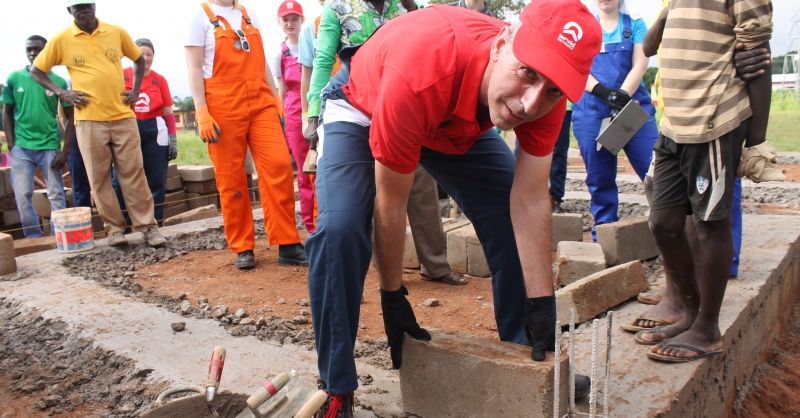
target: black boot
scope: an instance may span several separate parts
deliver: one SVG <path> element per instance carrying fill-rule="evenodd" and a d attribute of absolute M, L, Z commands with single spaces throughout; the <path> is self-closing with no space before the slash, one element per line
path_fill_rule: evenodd
<path fill-rule="evenodd" d="M 280 265 L 291 265 L 308 266 L 308 259 L 304 247 L 299 243 L 295 244 L 279 245 L 279 255 L 278 260 Z"/>
<path fill-rule="evenodd" d="M 236 263 L 236 267 L 240 270 L 249 270 L 255 267 L 254 255 L 253 250 L 247 250 L 242 252 L 238 253 Z"/>

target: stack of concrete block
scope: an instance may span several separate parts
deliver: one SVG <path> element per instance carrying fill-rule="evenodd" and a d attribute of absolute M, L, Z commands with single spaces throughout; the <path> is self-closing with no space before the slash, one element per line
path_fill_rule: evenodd
<path fill-rule="evenodd" d="M 166 192 L 183 191 L 184 187 L 178 168 L 177 164 L 169 164 L 167 173 L 166 188 Z"/>
<path fill-rule="evenodd" d="M 186 194 L 185 198 L 187 202 L 188 209 L 192 209 L 213 204 L 219 207 L 215 177 L 213 167 L 209 166 L 179 166 L 178 169 Z"/>
<path fill-rule="evenodd" d="M 489 277 L 490 273 L 488 265 L 483 251 L 475 230 L 471 224 L 467 224 L 451 230 L 447 232 L 447 248 L 448 260 L 453 270 L 460 272 L 465 272 L 472 276 L 481 277 Z"/>
<path fill-rule="evenodd" d="M 404 248 L 403 265 L 404 268 L 412 269 L 416 269 L 420 268 L 420 264 L 416 250 L 410 226 L 408 226 L 406 230 L 406 236 Z M 442 218 L 443 230 L 446 236 L 451 231 L 470 224 L 470 222 L 466 219 Z M 466 272 L 466 268 L 462 271 Z"/>
<path fill-rule="evenodd" d="M 2 229 L 13 235 L 13 238 L 21 238 L 23 235 L 21 229 L 19 212 L 17 211 L 11 179 L 11 172 L 10 167 L 4 167 L 0 169 L 0 222 L 2 225 Z"/>
<path fill-rule="evenodd" d="M 13 238 L 10 234 L 0 233 L 0 275 L 8 274 L 16 272 L 17 268 L 15 257 Z"/>
<path fill-rule="evenodd" d="M 606 269 L 606 262 L 603 250 L 599 244 L 587 242 L 579 242 L 563 241 L 558 243 L 557 252 L 557 261 L 556 286 L 565 286 L 596 272 Z"/>

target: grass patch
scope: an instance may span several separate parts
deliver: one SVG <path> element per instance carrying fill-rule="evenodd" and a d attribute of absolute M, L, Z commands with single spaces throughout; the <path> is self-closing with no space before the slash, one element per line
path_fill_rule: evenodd
<path fill-rule="evenodd" d="M 784 90 L 773 92 L 770 113 L 767 135 L 767 138 L 777 151 L 800 152 L 800 143 L 797 132 L 797 125 L 800 120 L 800 104 L 794 92 Z"/>
<path fill-rule="evenodd" d="M 179 165 L 212 165 L 208 154 L 208 150 L 207 146 L 194 131 L 179 130 L 178 135 L 178 158 L 174 161 Z"/>

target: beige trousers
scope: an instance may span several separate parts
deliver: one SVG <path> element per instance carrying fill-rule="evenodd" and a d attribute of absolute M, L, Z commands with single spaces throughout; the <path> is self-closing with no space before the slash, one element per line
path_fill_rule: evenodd
<path fill-rule="evenodd" d="M 444 276 L 452 271 L 447 259 L 446 248 L 446 238 L 443 229 L 436 182 L 422 166 L 419 164 L 414 174 L 414 182 L 409 196 L 407 213 L 417 255 L 421 265 L 421 272 L 433 278 Z"/>
<path fill-rule="evenodd" d="M 135 118 L 129 118 L 113 121 L 76 121 L 77 139 L 93 194 L 94 201 L 107 233 L 125 230 L 126 223 L 113 188 L 111 178 L 111 163 L 113 162 L 124 197 L 126 206 L 134 231 L 142 231 L 151 226 L 156 225 L 152 195 L 148 186 L 144 172 L 138 127 Z"/>

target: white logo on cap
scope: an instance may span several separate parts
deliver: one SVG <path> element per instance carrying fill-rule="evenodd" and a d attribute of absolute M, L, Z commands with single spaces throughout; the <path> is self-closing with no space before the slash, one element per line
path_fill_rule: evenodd
<path fill-rule="evenodd" d="M 580 41 L 583 35 L 583 31 L 580 25 L 575 22 L 571 21 L 564 25 L 562 32 L 558 37 L 558 41 L 565 45 L 572 51 L 576 45 L 578 41 Z"/>
<path fill-rule="evenodd" d="M 293 9 L 293 4 L 292 2 L 288 2 L 286 5 L 288 9 Z"/>

